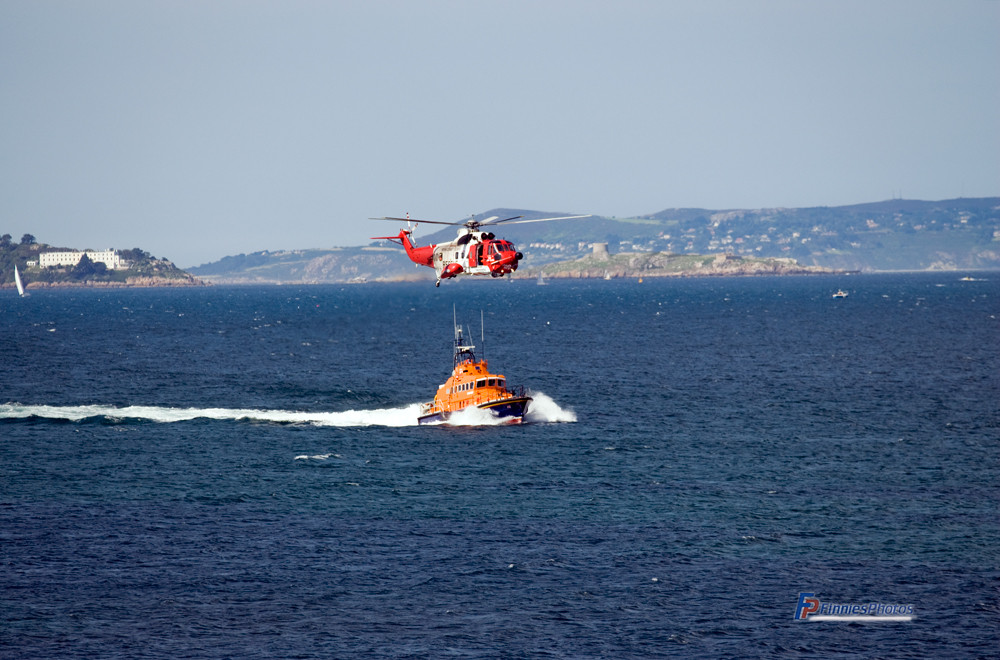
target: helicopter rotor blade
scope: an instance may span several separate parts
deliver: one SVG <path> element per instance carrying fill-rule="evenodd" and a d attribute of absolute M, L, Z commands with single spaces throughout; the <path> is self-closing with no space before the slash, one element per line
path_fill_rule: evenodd
<path fill-rule="evenodd" d="M 511 224 L 521 224 L 555 220 L 568 219 L 592 217 L 592 214 L 587 214 L 585 215 L 562 216 L 556 217 L 539 218 L 535 219 L 519 220 L 509 223 Z M 515 218 L 511 218 L 510 220 L 515 220 Z M 518 218 L 523 216 L 517 216 Z"/>
<path fill-rule="evenodd" d="M 463 222 L 453 222 L 433 221 L 410 218 L 384 217 L 374 217 L 368 219 L 375 220 L 383 220 L 401 222 L 422 223 L 448 225 L 463 225 L 467 223 Z"/>
<path fill-rule="evenodd" d="M 497 220 L 497 216 L 493 216 L 482 221 L 479 221 L 473 216 L 466 220 L 455 222 L 424 220 L 409 218 L 386 217 L 368 218 L 372 220 L 385 220 L 390 221 L 434 224 L 452 226 L 465 226 L 474 229 L 481 226 L 488 225 L 494 225 L 502 223 L 519 224 L 556 220 L 592 217 L 592 214 L 578 215 L 551 217 L 524 220 L 522 215 Z"/>
<path fill-rule="evenodd" d="M 497 220 L 498 216 L 493 216 L 481 222 L 476 223 L 482 225 L 488 224 L 493 225 L 514 220 L 524 217 L 520 215 Z"/>

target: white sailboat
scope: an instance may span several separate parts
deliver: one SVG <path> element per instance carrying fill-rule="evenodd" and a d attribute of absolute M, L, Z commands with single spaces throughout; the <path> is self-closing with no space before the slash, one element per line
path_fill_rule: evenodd
<path fill-rule="evenodd" d="M 21 297 L 25 296 L 25 292 L 23 284 L 18 270 L 15 264 L 14 274 L 15 282 L 18 292 Z"/>

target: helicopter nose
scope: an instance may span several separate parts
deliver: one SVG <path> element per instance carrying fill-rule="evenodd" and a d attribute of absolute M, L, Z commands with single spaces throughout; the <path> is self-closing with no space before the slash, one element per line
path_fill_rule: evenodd
<path fill-rule="evenodd" d="M 519 261 L 522 259 L 523 259 L 523 255 L 519 250 L 517 253 L 516 251 L 515 258 L 518 262 Z"/>

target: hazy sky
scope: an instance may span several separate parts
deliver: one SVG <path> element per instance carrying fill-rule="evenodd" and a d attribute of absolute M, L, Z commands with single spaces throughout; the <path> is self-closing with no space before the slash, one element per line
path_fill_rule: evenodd
<path fill-rule="evenodd" d="M 73 248 L 140 247 L 186 267 L 253 250 L 358 245 L 394 227 L 365 218 L 410 212 L 414 217 L 451 220 L 499 207 L 623 216 L 653 213 L 669 207 L 741 208 L 838 205 L 902 197 L 928 200 L 1000 195 L 1000 1 L 994 0 L 468 0 L 257 1 L 253 0 L 0 0 L 0 232 Z"/>

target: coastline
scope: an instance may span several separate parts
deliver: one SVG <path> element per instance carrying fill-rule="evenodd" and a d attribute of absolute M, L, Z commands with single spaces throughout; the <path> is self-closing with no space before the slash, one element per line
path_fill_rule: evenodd
<path fill-rule="evenodd" d="M 845 270 L 787 264 L 760 264 L 744 264 L 739 267 L 707 267 L 671 271 L 660 269 L 607 269 L 599 268 L 554 270 L 550 272 L 543 269 L 529 269 L 513 274 L 510 281 L 529 281 L 537 279 L 540 270 L 547 280 L 637 280 L 643 278 L 713 278 L 772 277 L 820 275 L 871 275 L 901 273 L 989 273 L 998 271 L 991 269 L 936 269 L 914 270 Z M 320 285 L 350 285 L 434 282 L 432 277 L 416 277 L 411 276 L 371 278 L 365 281 L 337 280 L 283 280 L 259 278 L 192 277 L 181 279 L 159 278 L 130 278 L 124 282 L 89 281 L 85 282 L 30 282 L 24 286 L 28 291 L 61 288 L 168 288 L 224 286 L 297 286 Z M 14 283 L 2 283 L 0 290 L 15 289 Z"/>
<path fill-rule="evenodd" d="M 189 276 L 185 278 L 172 278 L 138 277 L 128 278 L 124 281 L 92 281 L 70 282 L 44 282 L 36 281 L 25 284 L 26 291 L 60 288 L 166 288 L 189 287 L 211 286 L 211 283 Z M 15 285 L 11 283 L 3 283 L 0 288 L 5 289 L 14 289 Z"/>

